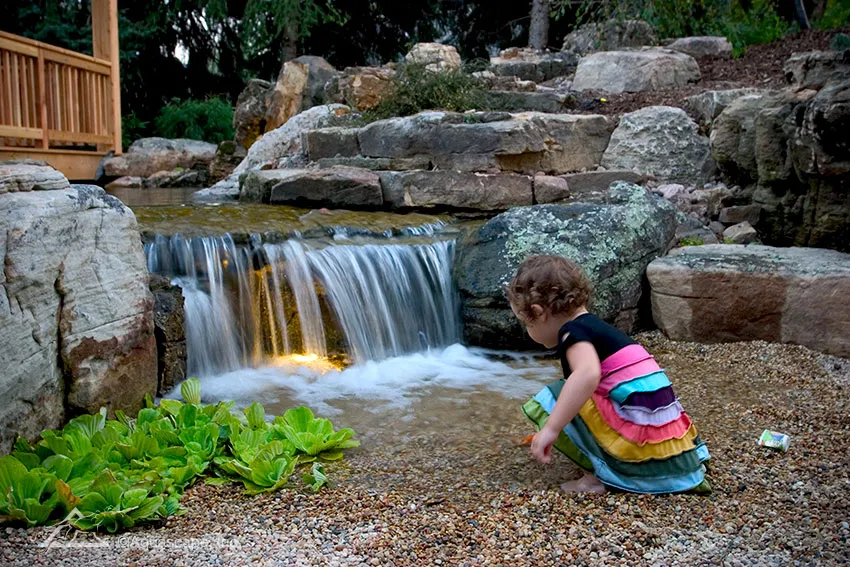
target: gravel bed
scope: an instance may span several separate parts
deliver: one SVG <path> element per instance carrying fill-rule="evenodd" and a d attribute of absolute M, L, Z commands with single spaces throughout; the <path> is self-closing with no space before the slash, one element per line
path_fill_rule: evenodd
<path fill-rule="evenodd" d="M 391 415 L 374 415 L 372 427 L 360 427 L 363 446 L 329 469 L 336 486 L 317 495 L 291 491 L 246 498 L 236 486 L 214 487 L 199 484 L 188 491 L 183 501 L 187 513 L 162 523 L 111 536 L 80 535 L 72 542 L 59 536 L 50 548 L 43 546 L 55 529 L 0 528 L 0 565 L 32 567 L 42 565 L 92 566 L 267 565 L 582 565 L 723 566 L 850 565 L 850 451 L 846 448 L 850 431 L 850 361 L 824 356 L 800 347 L 757 342 L 715 345 L 670 342 L 657 333 L 641 334 L 640 339 L 668 371 L 678 393 L 711 450 L 713 495 L 646 496 L 621 493 L 565 496 L 556 487 L 580 472 L 564 457 L 551 466 L 536 464 L 519 441 L 531 428 L 519 410 L 520 401 L 478 391 L 461 404 L 441 394 L 428 397 L 420 416 L 411 421 Z M 789 434 L 793 440 L 787 454 L 756 446 L 756 439 L 765 427 Z M 345 425 L 345 415 L 334 418 L 340 426 Z"/>

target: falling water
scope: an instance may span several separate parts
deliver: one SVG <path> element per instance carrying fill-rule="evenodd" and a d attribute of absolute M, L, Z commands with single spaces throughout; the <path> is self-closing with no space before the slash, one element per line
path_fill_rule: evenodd
<path fill-rule="evenodd" d="M 356 363 L 375 361 L 452 344 L 460 340 L 458 305 L 450 274 L 454 250 L 453 241 L 437 241 L 427 244 L 336 245 L 323 248 L 295 239 L 279 243 L 263 243 L 256 234 L 247 246 L 237 246 L 230 236 L 187 238 L 176 235 L 169 239 L 159 236 L 146 249 L 149 271 L 170 277 L 184 292 L 189 375 L 209 376 L 248 366 L 259 366 L 278 356 L 300 354 L 322 357 L 327 355 L 329 326 L 337 328 L 343 335 L 348 356 Z M 298 326 L 289 324 L 297 317 Z"/>

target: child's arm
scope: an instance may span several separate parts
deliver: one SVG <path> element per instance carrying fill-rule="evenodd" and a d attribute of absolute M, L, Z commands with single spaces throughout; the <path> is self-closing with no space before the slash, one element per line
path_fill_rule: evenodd
<path fill-rule="evenodd" d="M 551 447 L 564 427 L 578 414 L 580 409 L 589 398 L 597 387 L 601 378 L 601 363 L 594 347 L 590 342 L 578 342 L 568 348 L 566 354 L 572 372 L 567 379 L 563 387 L 556 403 L 545 425 L 535 436 L 532 442 L 531 452 L 539 460 L 545 464 L 551 461 Z"/>

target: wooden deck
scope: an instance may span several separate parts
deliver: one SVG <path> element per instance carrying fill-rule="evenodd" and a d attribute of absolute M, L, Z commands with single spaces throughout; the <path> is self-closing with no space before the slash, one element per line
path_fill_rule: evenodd
<path fill-rule="evenodd" d="M 92 0 L 93 57 L 0 31 L 0 160 L 29 158 L 48 162 L 73 180 L 94 179 L 99 162 L 110 151 L 121 154 L 120 83 L 118 61 L 117 0 Z"/>

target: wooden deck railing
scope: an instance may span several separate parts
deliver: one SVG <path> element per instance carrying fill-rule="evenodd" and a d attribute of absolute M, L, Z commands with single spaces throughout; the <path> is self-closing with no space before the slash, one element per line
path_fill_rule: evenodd
<path fill-rule="evenodd" d="M 114 111 L 113 100 L 113 63 L 108 60 L 100 59 L 0 31 L 0 146 L 23 148 L 92 150 L 102 154 L 110 150 L 120 150 L 120 113 Z"/>

